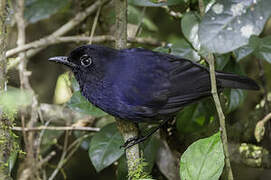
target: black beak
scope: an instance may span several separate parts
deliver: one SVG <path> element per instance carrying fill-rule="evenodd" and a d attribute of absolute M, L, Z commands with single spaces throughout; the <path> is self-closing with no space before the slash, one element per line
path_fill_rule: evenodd
<path fill-rule="evenodd" d="M 67 60 L 69 59 L 65 56 L 56 56 L 58 57 L 53 57 L 48 59 L 49 61 L 53 61 L 57 63 L 63 64 L 71 68 L 75 67 L 76 65 L 73 63 Z"/>

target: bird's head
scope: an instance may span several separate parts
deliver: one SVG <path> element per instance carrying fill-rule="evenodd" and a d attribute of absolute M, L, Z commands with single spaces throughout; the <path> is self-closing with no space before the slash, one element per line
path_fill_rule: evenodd
<path fill-rule="evenodd" d="M 116 50 L 102 46 L 94 45 L 86 45 L 77 48 L 70 53 L 69 56 L 58 56 L 50 58 L 49 57 L 49 61 L 53 61 L 67 66 L 72 69 L 72 71 L 76 73 L 78 72 L 87 73 L 96 71 L 100 71 L 98 72 L 94 72 L 97 73 L 102 72 L 105 66 L 112 57 L 116 54 Z"/>

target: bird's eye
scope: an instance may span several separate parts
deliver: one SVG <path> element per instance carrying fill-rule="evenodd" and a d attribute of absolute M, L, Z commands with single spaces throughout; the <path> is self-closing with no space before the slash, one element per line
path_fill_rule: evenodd
<path fill-rule="evenodd" d="M 92 61 L 90 56 L 85 54 L 86 55 L 81 56 L 80 61 L 81 61 L 81 65 L 83 65 L 85 67 L 89 66 L 92 62 Z"/>

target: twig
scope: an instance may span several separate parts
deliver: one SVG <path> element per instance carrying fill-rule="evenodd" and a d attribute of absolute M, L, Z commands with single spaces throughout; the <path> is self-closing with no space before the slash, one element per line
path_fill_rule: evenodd
<path fill-rule="evenodd" d="M 57 152 L 53 151 L 50 153 L 44 158 L 39 162 L 38 167 L 41 167 L 46 163 L 52 159 L 52 157 L 56 155 L 56 153 Z"/>
<path fill-rule="evenodd" d="M 31 43 L 28 44 L 24 46 L 15 48 L 13 50 L 7 51 L 6 56 L 7 57 L 13 56 L 14 55 L 20 52 L 25 51 L 32 48 L 37 48 L 37 49 L 30 51 L 32 50 L 27 51 L 27 57 L 29 57 L 35 54 L 39 51 L 48 46 L 48 44 L 53 43 L 51 42 L 56 40 L 54 39 L 57 37 L 59 37 L 65 34 L 71 30 L 80 23 L 88 16 L 94 12 L 100 5 L 105 3 L 109 1 L 107 0 L 100 0 L 102 1 L 97 1 L 93 4 L 87 8 L 86 7 L 85 11 L 77 13 L 77 15 L 72 19 L 50 35 L 37 41 L 40 42 L 35 44 L 33 45 L 38 45 L 36 47 L 34 46 L 35 47 L 31 46 L 34 44 Z"/>
<path fill-rule="evenodd" d="M 175 18 L 179 18 L 178 19 L 183 17 L 183 14 L 179 12 L 176 12 L 172 10 L 170 10 L 168 6 L 162 6 L 162 8 L 166 10 L 167 13 L 171 16 Z"/>
<path fill-rule="evenodd" d="M 23 19 L 24 13 L 24 0 L 19 0 L 15 5 L 14 3 L 15 8 L 15 12 L 16 12 L 14 16 L 16 21 L 18 34 L 17 41 L 17 46 L 19 47 L 24 45 L 26 41 L 25 28 L 26 26 L 24 18 Z M 28 76 L 27 78 L 26 71 L 26 59 L 25 54 L 24 52 L 20 52 L 18 57 L 19 65 L 19 70 L 20 84 L 20 88 L 23 89 L 27 88 L 29 85 Z M 25 146 L 28 150 L 29 147 L 25 131 L 24 132 L 25 124 L 25 120 L 26 112 L 24 111 L 22 111 L 21 116 L 22 132 L 25 145 Z"/>
<path fill-rule="evenodd" d="M 264 91 L 264 94 L 263 92 L 265 102 L 264 107 L 265 114 L 267 114 L 270 110 L 269 104 L 268 101 L 268 92 L 266 84 L 266 79 L 263 66 L 262 62 L 264 62 L 260 59 L 257 60 L 259 71 L 259 73 L 260 81 Z"/>
<path fill-rule="evenodd" d="M 271 120 L 271 113 L 270 113 L 266 115 L 262 120 L 257 123 L 255 128 L 254 135 L 258 143 L 259 142 L 262 140 L 262 139 L 264 135 L 265 131 L 265 127 L 264 127 L 266 123 L 270 120 Z"/>
<path fill-rule="evenodd" d="M 71 131 L 69 130 L 78 131 L 89 131 L 96 132 L 100 131 L 100 128 L 90 127 L 86 127 L 66 126 L 68 127 L 64 126 L 62 127 L 58 126 L 60 127 L 50 126 L 40 126 L 38 127 L 24 128 L 24 131 L 38 131 L 45 130 L 62 131 Z M 23 128 L 21 127 L 13 127 L 12 130 L 17 131 L 23 131 Z"/>
<path fill-rule="evenodd" d="M 65 134 L 63 149 L 62 154 L 56 169 L 55 169 L 51 175 L 48 179 L 49 180 L 53 180 L 58 173 L 59 171 L 62 167 L 67 153 L 68 141 L 69 132 L 67 131 Z"/>
<path fill-rule="evenodd" d="M 233 180 L 233 176 L 231 167 L 229 154 L 227 136 L 225 121 L 225 118 L 221 105 L 217 91 L 216 79 L 215 74 L 214 58 L 213 54 L 209 54 L 207 58 L 206 59 L 209 65 L 210 70 L 211 88 L 212 95 L 214 100 L 217 111 L 219 118 L 220 126 L 221 136 L 223 147 L 225 157 L 226 173 L 228 180 Z"/>
<path fill-rule="evenodd" d="M 221 105 L 217 91 L 216 79 L 215 72 L 215 62 L 214 55 L 210 53 L 207 57 L 206 60 L 208 62 L 209 66 L 209 70 L 211 82 L 211 90 L 212 94 L 215 104 L 219 118 L 221 135 L 221 139 L 222 141 L 225 158 L 226 174 L 227 179 L 229 180 L 233 180 L 232 168 L 231 167 L 229 153 L 226 128 L 225 122 L 225 118 Z M 199 7 L 201 16 L 203 16 L 205 11 L 204 2 L 203 0 L 199 0 Z"/>
<path fill-rule="evenodd" d="M 96 27 L 100 13 L 101 9 L 102 6 L 100 5 L 96 13 L 92 27 L 90 37 L 89 44 L 92 44 L 92 39 L 94 35 L 96 28 Z"/>
<path fill-rule="evenodd" d="M 52 174 L 48 180 L 53 180 L 56 175 L 57 175 L 60 170 L 65 164 L 69 160 L 79 147 L 82 142 L 85 138 L 89 137 L 89 135 L 85 135 L 81 137 L 76 140 L 69 146 L 70 147 L 63 148 L 67 150 L 64 151 L 63 149 L 63 157 L 67 157 L 65 158 L 61 158 L 61 159 L 58 164 L 57 167 Z M 75 148 L 71 150 L 71 151 L 68 155 L 68 151 L 74 146 L 75 146 Z"/>
<path fill-rule="evenodd" d="M 72 36 L 56 37 L 50 40 L 47 40 L 47 38 L 43 38 L 39 40 L 26 44 L 23 46 L 8 50 L 6 54 L 7 58 L 17 54 L 24 51 L 32 52 L 29 50 L 33 50 L 46 47 L 50 45 L 51 45 L 68 42 L 89 42 L 91 39 L 91 37 L 83 35 Z M 162 42 L 150 37 L 143 37 L 145 38 L 137 37 L 128 37 L 128 41 L 132 43 L 140 43 L 155 46 L 165 45 L 165 42 Z M 116 37 L 109 35 L 102 35 L 100 36 L 93 36 L 92 38 L 92 42 L 99 43 L 107 41 L 115 41 Z M 31 55 L 27 54 L 27 58 Z"/>

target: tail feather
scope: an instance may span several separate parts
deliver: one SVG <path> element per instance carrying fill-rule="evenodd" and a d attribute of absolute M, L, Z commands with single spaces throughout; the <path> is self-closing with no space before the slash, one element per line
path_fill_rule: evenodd
<path fill-rule="evenodd" d="M 234 74 L 230 73 L 216 72 L 217 79 L 221 82 L 221 86 L 225 88 L 233 88 L 240 89 L 255 90 L 259 90 L 259 87 L 255 81 L 247 77 Z"/>

